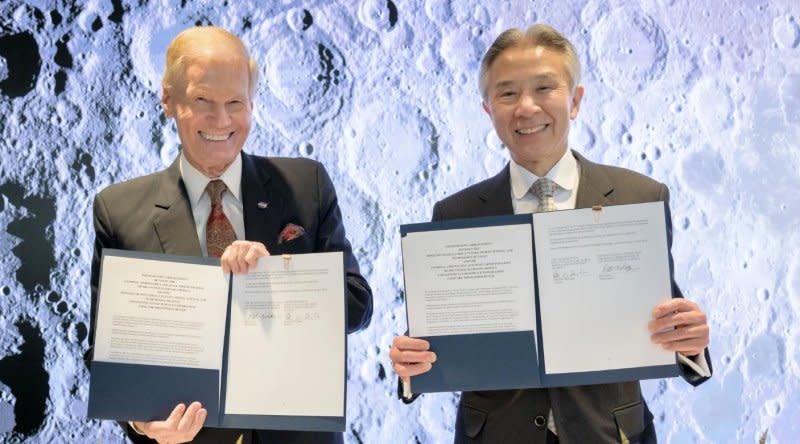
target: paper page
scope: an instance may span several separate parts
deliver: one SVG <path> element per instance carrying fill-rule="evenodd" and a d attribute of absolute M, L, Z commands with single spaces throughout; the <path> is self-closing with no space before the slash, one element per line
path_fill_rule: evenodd
<path fill-rule="evenodd" d="M 225 414 L 317 416 L 343 416 L 345 385 L 345 314 L 343 258 L 341 253 L 293 254 L 289 260 L 279 256 L 262 257 L 257 267 L 245 275 L 234 275 L 233 280 Z"/>
<path fill-rule="evenodd" d="M 664 206 L 662 202 L 605 207 L 599 212 L 586 209 L 534 214 L 534 231 L 541 313 L 542 343 L 546 373 L 550 374 L 630 368 L 674 364 L 675 354 L 651 343 L 647 325 L 651 318 L 651 311 L 658 304 L 671 298 Z"/>
<path fill-rule="evenodd" d="M 221 369 L 227 299 L 227 282 L 219 266 L 107 255 L 103 259 L 101 285 L 98 303 L 98 315 L 94 355 L 96 361 L 210 369 Z"/>
<path fill-rule="evenodd" d="M 407 233 L 402 239 L 403 262 L 410 335 L 414 337 L 500 332 L 535 331 L 535 314 L 531 230 L 528 224 L 511 225 L 415 232 Z"/>

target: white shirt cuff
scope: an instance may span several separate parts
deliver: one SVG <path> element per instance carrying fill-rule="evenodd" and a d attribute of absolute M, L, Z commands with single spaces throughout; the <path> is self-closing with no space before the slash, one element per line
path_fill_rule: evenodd
<path fill-rule="evenodd" d="M 694 370 L 699 376 L 707 378 L 711 376 L 711 372 L 709 368 L 708 363 L 705 357 L 705 352 L 702 352 L 696 356 L 691 358 L 686 356 L 681 353 L 677 353 L 678 359 L 682 363 Z"/>
<path fill-rule="evenodd" d="M 146 434 L 138 428 L 135 424 L 134 421 L 128 421 L 128 424 L 134 432 L 138 434 L 143 436 Z"/>
<path fill-rule="evenodd" d="M 408 400 L 412 398 L 413 394 L 411 390 L 411 386 L 410 377 L 407 383 L 405 379 L 401 378 L 402 391 L 402 395 L 403 399 Z"/>

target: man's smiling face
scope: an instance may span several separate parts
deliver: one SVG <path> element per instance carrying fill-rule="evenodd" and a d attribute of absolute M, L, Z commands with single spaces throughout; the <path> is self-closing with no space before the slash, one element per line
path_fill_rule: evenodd
<path fill-rule="evenodd" d="M 582 87 L 572 88 L 563 55 L 541 46 L 515 46 L 503 51 L 492 64 L 488 71 L 486 96 L 483 106 L 493 123 L 496 133 L 508 149 L 514 161 L 540 177 L 545 175 L 559 160 L 567 148 L 570 120 L 576 119 L 583 92 Z"/>
<path fill-rule="evenodd" d="M 219 177 L 239 154 L 249 133 L 251 123 L 252 103 L 249 94 L 249 75 L 247 58 L 227 56 L 224 50 L 209 49 L 206 53 L 185 60 L 183 80 L 170 89 L 164 89 L 162 101 L 167 116 L 175 119 L 182 145 L 183 153 L 191 164 L 208 177 Z"/>

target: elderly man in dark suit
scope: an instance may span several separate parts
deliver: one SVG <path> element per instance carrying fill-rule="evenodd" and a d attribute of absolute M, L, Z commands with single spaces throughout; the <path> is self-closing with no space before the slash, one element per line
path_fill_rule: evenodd
<path fill-rule="evenodd" d="M 220 256 L 223 272 L 245 273 L 262 256 L 270 254 L 343 251 L 345 261 L 348 332 L 364 328 L 369 322 L 372 310 L 372 291 L 360 273 L 345 232 L 333 185 L 322 165 L 312 160 L 252 156 L 241 151 L 250 129 L 253 98 L 258 76 L 256 64 L 239 38 L 218 27 L 190 28 L 178 35 L 169 46 L 163 84 L 162 103 L 167 117 L 175 119 L 182 146 L 181 153 L 169 168 L 160 172 L 108 187 L 95 197 L 94 216 L 96 236 L 92 273 L 92 324 L 95 318 L 99 265 L 103 247 L 174 254 Z M 128 436 L 135 442 L 270 443 L 342 443 L 342 434 L 202 428 L 207 412 L 197 401 L 188 405 L 178 405 L 164 421 L 126 423 Z M 321 372 L 326 363 L 319 363 Z"/>
<path fill-rule="evenodd" d="M 484 109 L 492 121 L 497 134 L 509 150 L 511 161 L 498 175 L 463 190 L 437 203 L 432 211 L 434 220 L 510 214 L 658 201 L 668 202 L 668 191 L 666 186 L 635 172 L 591 162 L 567 146 L 570 121 L 577 117 L 584 91 L 580 84 L 580 68 L 574 46 L 550 26 L 538 24 L 525 30 L 511 29 L 501 34 L 486 53 L 481 65 L 480 82 Z M 455 443 L 579 443 L 656 442 L 651 414 L 641 394 L 639 382 L 570 387 L 462 393 L 455 431 Z M 705 314 L 696 304 L 684 298 L 673 278 L 672 283 L 673 300 L 654 307 L 650 327 L 653 342 L 678 353 L 683 377 L 694 386 L 711 376 L 710 360 L 706 347 L 709 341 L 709 331 Z M 409 378 L 429 371 L 437 357 L 424 340 L 400 336 L 395 338 L 390 354 L 407 400 L 413 399 L 408 390 Z M 550 188 L 553 193 L 540 200 L 537 188 Z M 668 240 L 671 245 L 671 224 L 668 228 Z M 474 350 L 476 359 L 480 359 L 481 350 Z"/>

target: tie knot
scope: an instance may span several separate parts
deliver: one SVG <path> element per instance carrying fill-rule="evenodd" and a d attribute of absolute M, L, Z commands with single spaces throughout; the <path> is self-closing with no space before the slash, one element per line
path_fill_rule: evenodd
<path fill-rule="evenodd" d="M 211 202 L 212 206 L 218 205 L 221 201 L 221 197 L 223 192 L 227 190 L 227 187 L 223 180 L 218 179 L 214 179 L 207 184 L 206 191 L 209 195 Z"/>
<path fill-rule="evenodd" d="M 531 190 L 540 200 L 553 197 L 556 187 L 556 183 L 549 179 L 545 177 L 539 179 L 532 185 Z"/>
<path fill-rule="evenodd" d="M 555 210 L 555 205 L 553 196 L 557 186 L 557 184 L 548 178 L 540 178 L 532 185 L 531 190 L 539 199 L 539 204 L 536 212 L 546 212 Z"/>

